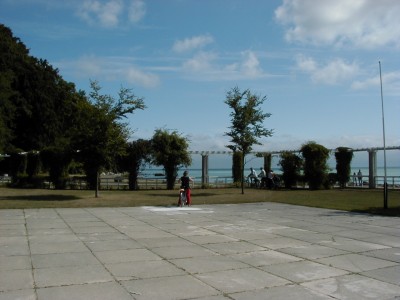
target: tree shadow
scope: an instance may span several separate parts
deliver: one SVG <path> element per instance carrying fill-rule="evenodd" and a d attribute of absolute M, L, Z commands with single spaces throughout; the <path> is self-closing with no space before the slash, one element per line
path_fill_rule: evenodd
<path fill-rule="evenodd" d="M 65 201 L 78 200 L 82 198 L 76 196 L 70 195 L 59 195 L 49 194 L 47 195 L 28 195 L 10 196 L 6 196 L 0 197 L 0 202 L 1 200 L 24 201 Z"/>
<path fill-rule="evenodd" d="M 153 193 L 155 194 L 149 194 L 149 196 L 156 197 L 161 197 L 166 198 L 164 197 L 174 198 L 179 197 L 179 193 L 178 192 L 175 194 L 159 194 Z M 193 193 L 192 191 L 192 196 L 195 197 L 201 196 L 204 197 L 210 197 L 218 195 L 217 193 L 206 192 L 198 193 Z"/>
<path fill-rule="evenodd" d="M 398 207 L 392 207 L 385 209 L 382 207 L 371 207 L 364 209 L 341 210 L 337 210 L 327 213 L 322 214 L 326 216 L 351 215 L 349 216 L 367 215 L 376 216 L 400 217 L 400 206 L 396 206 Z"/>
<path fill-rule="evenodd" d="M 363 210 L 353 210 L 350 212 L 356 213 L 360 213 L 374 215 L 384 216 L 395 217 L 399 217 L 400 215 L 400 207 L 398 206 L 396 207 L 391 207 L 384 209 L 386 208 L 380 207 L 371 207 L 367 209 Z"/>

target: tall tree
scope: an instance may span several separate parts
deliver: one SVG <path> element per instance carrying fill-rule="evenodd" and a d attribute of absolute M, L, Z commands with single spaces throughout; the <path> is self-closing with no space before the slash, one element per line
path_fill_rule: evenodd
<path fill-rule="evenodd" d="M 74 84 L 64 81 L 57 71 L 46 60 L 38 59 L 29 55 L 29 51 L 19 39 L 14 37 L 10 29 L 0 24 L 0 145 L 0 150 L 13 152 L 17 149 L 22 149 L 23 151 L 40 150 L 46 147 L 57 145 L 58 139 L 68 136 L 70 127 L 76 124 L 76 104 L 81 99 L 75 89 Z"/>
<path fill-rule="evenodd" d="M 88 102 L 83 103 L 79 110 L 80 114 L 79 119 L 79 126 L 75 128 L 75 149 L 79 150 L 79 155 L 84 167 L 90 187 L 96 190 L 96 197 L 98 194 L 98 177 L 101 170 L 105 168 L 110 168 L 114 166 L 117 158 L 124 154 L 126 150 L 126 144 L 130 133 L 127 123 L 122 122 L 122 119 L 136 110 L 146 108 L 143 99 L 135 96 L 130 89 L 121 88 L 118 94 L 118 100 L 109 95 L 100 94 L 101 88 L 96 81 L 91 81 L 91 92 L 89 93 Z"/>
<path fill-rule="evenodd" d="M 152 144 L 153 164 L 159 166 L 163 166 L 166 175 L 167 183 L 167 189 L 173 190 L 176 179 L 178 175 L 178 171 L 181 166 L 186 167 L 191 164 L 191 157 L 188 148 L 189 146 L 188 139 L 182 136 L 176 131 L 169 131 L 165 129 L 157 129 L 152 138 Z"/>
<path fill-rule="evenodd" d="M 234 152 L 238 151 L 242 153 L 241 187 L 242 194 L 244 194 L 244 176 L 245 156 L 251 152 L 253 145 L 262 145 L 258 140 L 262 137 L 272 136 L 273 130 L 267 129 L 265 128 L 263 123 L 266 118 L 270 117 L 271 113 L 263 113 L 261 106 L 265 101 L 266 97 L 262 97 L 254 94 L 248 89 L 242 92 L 237 86 L 227 93 L 225 103 L 233 110 L 230 114 L 231 122 L 230 130 L 224 134 L 230 138 L 230 144 L 226 146 Z"/>
<path fill-rule="evenodd" d="M 18 96 L 18 91 L 15 86 L 17 82 L 17 77 L 18 71 L 23 72 L 29 63 L 28 50 L 19 38 L 14 37 L 11 30 L 7 27 L 1 24 L 0 25 L 0 100 L 0 152 L 10 152 L 14 150 L 10 146 L 13 135 L 14 118 L 16 113 L 16 106 L 13 100 Z"/>

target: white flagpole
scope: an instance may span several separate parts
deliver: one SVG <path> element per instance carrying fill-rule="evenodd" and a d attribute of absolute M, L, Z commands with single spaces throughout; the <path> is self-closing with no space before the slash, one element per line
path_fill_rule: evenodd
<path fill-rule="evenodd" d="M 381 90 L 381 96 L 382 114 L 383 134 L 384 157 L 384 209 L 387 209 L 388 207 L 388 196 L 387 177 L 386 156 L 386 150 L 385 131 L 384 111 L 383 95 L 382 80 L 381 66 L 381 62 L 379 61 L 380 80 Z"/>

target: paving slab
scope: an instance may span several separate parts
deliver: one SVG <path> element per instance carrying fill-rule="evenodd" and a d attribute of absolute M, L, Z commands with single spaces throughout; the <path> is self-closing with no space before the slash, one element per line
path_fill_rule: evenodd
<path fill-rule="evenodd" d="M 276 251 L 270 250 L 265 250 L 261 251 L 257 251 L 244 253 L 241 253 L 230 255 L 230 257 L 236 260 L 241 261 L 255 267 L 259 267 L 267 265 L 279 264 L 297 261 L 301 261 L 302 258 L 297 257 Z"/>
<path fill-rule="evenodd" d="M 242 262 L 233 258 L 227 256 L 215 255 L 210 256 L 205 256 L 195 257 L 176 259 L 170 260 L 173 264 L 191 274 L 197 274 L 228 270 L 244 268 L 249 268 L 248 264 Z"/>
<path fill-rule="evenodd" d="M 113 280 L 112 276 L 103 266 L 99 265 L 79 265 L 81 266 L 59 267 L 52 267 L 48 268 L 34 269 L 34 274 L 35 282 L 37 287 L 44 287 L 61 286 L 79 284 L 83 284 L 99 282 L 108 282 Z"/>
<path fill-rule="evenodd" d="M 89 300 L 87 299 L 106 300 L 114 299 L 123 300 L 130 300 L 134 299 L 130 293 L 125 289 L 115 282 L 106 282 L 102 283 L 94 283 L 82 285 L 72 285 L 56 287 L 44 288 L 37 289 L 38 299 L 65 300 Z"/>
<path fill-rule="evenodd" d="M 365 252 L 362 254 L 365 255 L 383 259 L 400 263 L 400 248 L 386 248 L 384 249 L 377 250 Z"/>
<path fill-rule="evenodd" d="M 232 294 L 229 296 L 236 300 L 246 300 L 250 299 L 255 300 L 263 300 L 267 299 L 280 300 L 332 300 L 332 298 L 330 297 L 297 285 L 284 285 L 286 286 L 272 287 L 274 288 L 256 290 L 238 293 Z"/>
<path fill-rule="evenodd" d="M 276 275 L 291 281 L 292 282 L 300 283 L 304 282 L 317 280 L 323 278 L 335 277 L 341 275 L 348 274 L 349 272 L 321 264 L 309 261 L 300 261 L 298 262 L 292 262 L 288 263 L 263 266 L 262 269 L 268 272 Z"/>
<path fill-rule="evenodd" d="M 183 299 L 209 300 L 236 299 L 294 299 L 298 300 L 355 299 L 400 299 L 400 241 L 400 218 L 375 216 L 363 214 L 274 203 L 248 203 L 250 204 L 204 205 L 183 208 L 173 207 L 148 207 L 0 210 L 0 299 L 52 300 L 63 299 Z"/>
<path fill-rule="evenodd" d="M 109 264 L 104 265 L 116 279 L 121 281 L 123 280 L 142 279 L 160 277 L 164 277 L 180 275 L 186 275 L 187 273 L 173 264 L 167 261 L 163 260 L 157 260 L 153 261 L 140 261 L 119 263 Z"/>
<path fill-rule="evenodd" d="M 15 299 L 22 300 L 35 300 L 37 299 L 35 289 L 31 288 L 33 289 L 24 289 L 9 291 L 4 291 L 0 292 L 0 299 L 5 300 L 17 300 Z"/>
<path fill-rule="evenodd" d="M 167 299 L 191 299 L 222 294 L 220 292 L 209 285 L 189 275 L 184 275 L 182 276 L 159 277 L 146 279 L 125 281 L 121 282 L 132 295 L 136 299 L 158 299 L 162 300 Z"/>
<path fill-rule="evenodd" d="M 361 273 L 362 275 L 366 276 L 386 282 L 394 284 L 400 286 L 400 266 L 398 265 L 396 266 L 390 267 L 372 270 Z"/>
<path fill-rule="evenodd" d="M 92 265 L 98 265 L 101 263 L 88 251 L 86 252 L 77 252 L 61 253 L 39 254 L 31 254 L 31 262 L 34 269 L 46 268 L 63 267 L 73 266 Z"/>
<path fill-rule="evenodd" d="M 34 282 L 31 270 L 27 269 L 23 269 L 21 270 L 0 270 L 0 291 L 9 291 L 16 290 L 34 288 Z"/>
<path fill-rule="evenodd" d="M 383 300 L 390 299 L 394 299 L 400 296 L 400 286 L 395 285 L 359 275 L 353 274 L 354 275 L 349 275 L 313 281 L 311 282 L 301 284 L 310 289 L 335 298 L 336 299 L 350 299 L 354 300 L 377 299 Z"/>
<path fill-rule="evenodd" d="M 336 256 L 327 258 L 318 259 L 316 262 L 335 267 L 340 269 L 349 271 L 354 273 L 385 268 L 391 266 L 398 266 L 398 263 L 392 262 L 386 260 L 374 258 L 358 254 L 354 254 L 349 254 Z M 400 278 L 400 272 L 399 275 Z"/>

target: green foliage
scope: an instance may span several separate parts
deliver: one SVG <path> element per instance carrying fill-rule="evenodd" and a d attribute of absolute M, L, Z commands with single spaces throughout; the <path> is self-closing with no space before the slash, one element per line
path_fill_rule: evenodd
<path fill-rule="evenodd" d="M 130 133 L 128 129 L 127 124 L 120 121 L 126 114 L 131 113 L 138 109 L 144 109 L 145 107 L 143 100 L 136 97 L 129 89 L 121 88 L 119 94 L 119 98 L 115 99 L 109 95 L 104 95 L 100 94 L 101 88 L 96 81 L 92 81 L 88 101 L 80 103 L 78 120 L 78 124 L 75 128 L 74 137 L 74 147 L 79 150 L 79 157 L 85 171 L 90 188 L 94 190 L 97 186 L 97 177 L 102 169 L 114 169 L 118 158 L 124 155 L 127 148 L 126 144 Z"/>
<path fill-rule="evenodd" d="M 231 125 L 228 132 L 224 134 L 230 138 L 230 144 L 226 146 L 234 152 L 237 151 L 242 153 L 242 193 L 244 193 L 244 184 L 243 180 L 244 176 L 244 166 L 245 156 L 251 152 L 253 145 L 262 145 L 258 140 L 262 137 L 267 137 L 272 135 L 273 131 L 265 128 L 263 125 L 265 119 L 272 115 L 268 113 L 263 113 L 260 106 L 265 102 L 266 98 L 253 94 L 248 90 L 241 92 L 239 88 L 235 87 L 227 93 L 225 103 L 233 110 L 230 114 L 231 120 Z"/>
<path fill-rule="evenodd" d="M 304 173 L 305 179 L 308 183 L 311 190 L 315 190 L 320 189 L 325 185 L 328 180 L 327 176 L 328 168 L 327 161 L 329 157 L 329 150 L 323 146 L 312 141 L 302 145 L 301 150 L 300 150 L 304 159 Z"/>
<path fill-rule="evenodd" d="M 348 182 L 350 178 L 351 168 L 351 162 L 354 155 L 352 150 L 348 148 L 344 147 L 338 147 L 336 150 L 335 154 L 336 164 L 337 176 L 337 180 L 342 188 L 345 188 L 347 183 Z"/>
<path fill-rule="evenodd" d="M 156 129 L 151 141 L 152 143 L 152 157 L 153 155 L 152 164 L 159 166 L 163 166 L 166 175 L 167 183 L 167 189 L 173 189 L 178 175 L 178 171 L 181 166 L 188 167 L 191 163 L 191 157 L 188 151 L 189 144 L 187 138 L 183 137 L 176 131 L 169 131 L 165 129 Z"/>
<path fill-rule="evenodd" d="M 280 159 L 279 164 L 281 167 L 282 172 L 283 172 L 281 177 L 284 182 L 285 188 L 289 188 L 289 189 L 296 185 L 298 179 L 299 179 L 300 175 L 300 171 L 303 164 L 301 157 L 292 152 L 286 151 L 285 151 L 280 154 Z"/>
<path fill-rule="evenodd" d="M 1 100 L 0 105 L 0 150 L 10 152 L 17 148 L 27 151 L 38 150 L 56 144 L 56 139 L 68 137 L 68 129 L 75 124 L 76 103 L 79 99 L 74 84 L 64 81 L 58 73 L 46 60 L 38 59 L 29 55 L 29 51 L 19 39 L 13 37 L 11 30 L 0 24 L 0 96 Z"/>
<path fill-rule="evenodd" d="M 10 146 L 11 141 L 14 137 L 14 118 L 16 114 L 16 106 L 19 105 L 18 98 L 18 91 L 15 87 L 18 83 L 19 76 L 18 75 L 23 73 L 26 69 L 28 55 L 28 51 L 24 44 L 19 39 L 14 37 L 10 29 L 0 23 L 0 107 L 0 153 L 9 152 L 13 152 L 14 149 Z"/>

